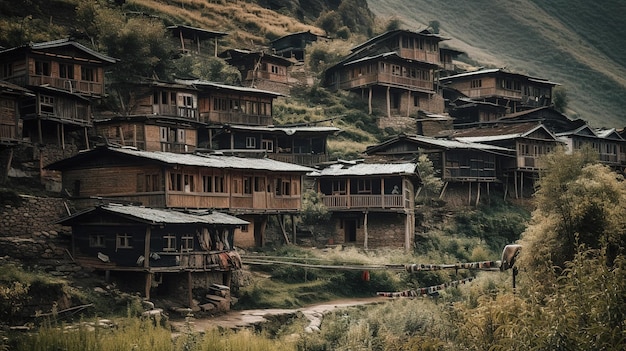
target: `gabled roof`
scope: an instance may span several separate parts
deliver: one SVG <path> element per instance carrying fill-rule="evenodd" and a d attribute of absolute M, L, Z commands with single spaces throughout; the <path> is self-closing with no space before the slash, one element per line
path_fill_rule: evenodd
<path fill-rule="evenodd" d="M 91 56 L 105 63 L 111 64 L 115 63 L 120 60 L 109 56 L 102 54 L 83 45 L 70 39 L 61 39 L 52 41 L 37 43 L 32 43 L 0 51 L 0 56 L 6 53 L 15 52 L 22 50 L 42 50 L 65 47 L 70 46 Z"/>
<path fill-rule="evenodd" d="M 107 146 L 83 151 L 72 157 L 58 161 L 47 166 L 46 169 L 55 170 L 61 170 L 77 168 L 86 161 L 108 156 L 118 159 L 123 158 L 152 161 L 162 164 L 173 166 L 179 165 L 188 166 L 194 166 L 221 169 L 246 170 L 253 170 L 277 172 L 287 172 L 304 173 L 312 171 L 312 168 L 274 160 L 267 158 L 246 158 L 231 156 L 226 156 L 207 154 L 181 154 L 166 152 L 153 152 L 138 150 L 132 147 L 113 147 Z"/>
<path fill-rule="evenodd" d="M 174 33 L 177 31 L 182 32 L 184 36 L 189 35 L 195 35 L 203 39 L 217 38 L 222 37 L 228 35 L 228 33 L 208 30 L 196 27 L 193 27 L 185 25 L 174 25 L 166 27 L 166 28 Z"/>
<path fill-rule="evenodd" d="M 268 95 L 276 97 L 285 95 L 280 93 L 248 87 L 235 86 L 217 83 L 199 79 L 189 80 L 177 79 L 176 82 L 182 84 L 186 85 L 193 86 L 200 90 L 203 90 L 207 88 L 217 90 L 224 90 L 242 93 Z"/>
<path fill-rule="evenodd" d="M 228 49 L 219 54 L 218 57 L 225 59 L 227 61 L 234 61 L 241 60 L 246 58 L 259 59 L 263 59 L 272 62 L 276 63 L 277 62 L 286 66 L 291 66 L 294 62 L 282 56 L 272 54 L 261 51 L 254 51 L 239 49 Z"/>
<path fill-rule="evenodd" d="M 307 31 L 302 31 L 288 34 L 278 38 L 271 41 L 270 40 L 270 44 L 274 44 L 276 42 L 282 41 L 288 39 L 292 37 L 306 37 L 310 39 L 311 39 L 315 38 L 315 40 L 322 35 L 313 34 L 310 30 Z"/>
<path fill-rule="evenodd" d="M 408 63 L 412 63 L 416 62 L 421 64 L 423 66 L 438 67 L 438 65 L 429 62 L 418 60 L 409 59 L 401 57 L 397 52 L 393 51 L 392 52 L 388 52 L 380 54 L 373 56 L 368 56 L 357 59 L 350 61 L 342 61 L 344 66 L 352 65 L 358 63 L 371 61 L 390 60 L 395 60 L 404 62 Z"/>
<path fill-rule="evenodd" d="M 520 138 L 524 138 L 528 137 L 535 132 L 539 131 L 545 135 L 549 140 L 557 140 L 556 136 L 546 128 L 543 124 L 531 123 L 521 123 L 517 124 L 499 124 L 485 128 L 477 128 L 461 130 L 453 134 L 454 139 L 465 142 L 470 142 L 485 143 L 504 140 L 514 140 Z"/>
<path fill-rule="evenodd" d="M 431 38 L 439 41 L 448 40 L 448 39 L 432 33 L 429 30 L 413 31 L 401 29 L 396 30 L 388 31 L 372 38 L 352 48 L 351 50 L 353 53 L 372 46 L 375 44 L 385 40 L 392 37 L 397 36 L 401 34 L 406 34 L 414 36 Z"/>
<path fill-rule="evenodd" d="M 619 141 L 624 141 L 624 138 L 619 134 L 615 128 L 610 128 L 612 129 L 596 129 L 595 131 L 598 136 L 598 137 L 606 139 L 614 140 Z"/>
<path fill-rule="evenodd" d="M 391 146 L 401 142 L 407 142 L 416 144 L 420 147 L 426 148 L 448 150 L 459 149 L 498 152 L 502 152 L 506 153 L 515 151 L 503 147 L 486 144 L 477 143 L 465 141 L 437 138 L 415 135 L 410 136 L 406 135 L 399 135 L 379 144 L 367 147 L 365 153 L 371 154 L 377 151 L 383 150 Z"/>
<path fill-rule="evenodd" d="M 26 88 L 6 81 L 0 80 L 0 94 L 24 95 L 33 95 L 31 91 L 30 90 Z"/>
<path fill-rule="evenodd" d="M 507 71 L 501 68 L 495 68 L 491 69 L 485 69 L 474 71 L 439 78 L 443 84 L 451 82 L 455 80 L 461 80 L 470 79 L 482 76 L 492 76 L 501 75 L 512 76 L 518 78 L 525 79 L 536 83 L 554 86 L 559 85 L 558 83 L 552 82 L 548 80 L 540 78 L 528 76 L 523 74 L 515 73 Z"/>
<path fill-rule="evenodd" d="M 76 222 L 87 216 L 100 213 L 108 213 L 120 216 L 130 220 L 151 225 L 184 224 L 215 225 L 220 225 L 237 226 L 250 224 L 249 222 L 227 214 L 210 210 L 184 211 L 180 210 L 148 208 L 143 206 L 112 204 L 107 204 L 77 213 L 69 217 L 60 220 L 57 223 L 64 225 L 71 225 Z"/>
<path fill-rule="evenodd" d="M 316 126 L 297 126 L 291 127 L 269 126 L 256 126 L 234 125 L 228 125 L 223 127 L 224 129 L 228 129 L 240 131 L 255 132 L 273 133 L 277 134 L 292 135 L 304 134 L 308 133 L 325 134 L 330 134 L 335 133 L 341 131 L 341 129 L 336 127 Z"/>
<path fill-rule="evenodd" d="M 591 127 L 586 124 L 582 126 L 573 130 L 554 134 L 559 137 L 577 136 L 581 136 L 597 138 L 598 136 L 591 128 Z"/>
<path fill-rule="evenodd" d="M 335 163 L 321 170 L 319 170 L 309 173 L 308 175 L 313 177 L 336 176 L 365 176 L 400 175 L 416 175 L 416 163 L 352 163 Z"/>

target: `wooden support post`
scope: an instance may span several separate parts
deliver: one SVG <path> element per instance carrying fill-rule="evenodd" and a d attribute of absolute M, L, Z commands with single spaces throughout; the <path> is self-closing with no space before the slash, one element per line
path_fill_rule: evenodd
<path fill-rule="evenodd" d="M 179 31 L 179 36 L 181 43 L 181 47 L 183 52 L 185 51 L 185 47 L 183 35 L 182 30 Z"/>
<path fill-rule="evenodd" d="M 39 143 L 42 144 L 43 144 L 42 127 L 41 119 L 38 119 L 38 131 Z"/>
<path fill-rule="evenodd" d="M 62 150 L 65 150 L 65 138 L 64 127 L 61 123 L 60 127 L 61 137 L 61 144 Z"/>
<path fill-rule="evenodd" d="M 524 198 L 524 172 L 520 172 L 520 197 Z"/>
<path fill-rule="evenodd" d="M 145 235 L 144 254 L 144 258 L 143 267 L 145 268 L 149 268 L 150 250 L 151 233 L 151 229 L 149 225 L 148 227 L 147 225 Z"/>
<path fill-rule="evenodd" d="M 405 252 L 409 252 L 411 248 L 410 245 L 410 237 L 411 231 L 410 224 L 409 211 L 405 209 Z"/>
<path fill-rule="evenodd" d="M 285 240 L 285 244 L 289 245 L 290 243 L 289 238 L 287 234 L 285 226 L 284 219 L 283 215 L 278 215 L 278 220 L 281 231 Z"/>
<path fill-rule="evenodd" d="M 7 167 L 2 170 L 2 174 L 0 176 L 0 184 L 4 184 L 7 182 L 8 178 L 8 174 L 10 170 L 12 161 L 13 153 L 13 148 L 11 147 L 6 150 L 7 155 L 6 158 L 6 166 Z M 2 152 L 3 155 L 6 152 Z"/>
<path fill-rule="evenodd" d="M 90 145 L 88 135 L 88 128 L 86 127 L 84 127 L 84 131 L 85 141 L 86 148 L 87 150 L 90 149 Z"/>
<path fill-rule="evenodd" d="M 517 175 L 517 171 L 515 169 L 514 174 L 514 180 L 515 194 L 515 198 L 517 199 L 519 198 L 518 187 Z"/>
<path fill-rule="evenodd" d="M 411 91 L 409 90 L 407 90 L 407 117 L 411 116 L 410 115 L 411 99 Z"/>
<path fill-rule="evenodd" d="M 150 294 L 152 279 L 152 273 L 148 272 L 146 272 L 145 277 L 145 290 L 144 295 L 146 300 L 149 300 L 150 298 Z"/>
<path fill-rule="evenodd" d="M 477 197 L 476 201 L 475 206 L 478 206 L 479 205 L 481 189 L 481 183 L 479 182 L 477 182 Z"/>
<path fill-rule="evenodd" d="M 193 304 L 193 299 L 192 286 L 193 288 L 192 272 L 190 271 L 187 272 L 188 288 L 188 307 L 191 308 L 192 308 Z"/>
<path fill-rule="evenodd" d="M 447 188 L 449 182 L 445 182 L 440 194 L 439 199 L 443 199 L 445 192 Z"/>
<path fill-rule="evenodd" d="M 296 239 L 297 241 L 296 235 L 297 237 L 297 228 L 294 215 L 292 213 L 290 216 L 292 227 L 292 235 L 293 237 L 292 242 L 294 245 L 297 243 Z"/>
<path fill-rule="evenodd" d="M 469 182 L 468 189 L 468 205 L 471 205 L 471 182 Z"/>
<path fill-rule="evenodd" d="M 391 109 L 390 92 L 390 87 L 387 87 L 386 95 L 387 111 L 387 117 L 391 117 Z"/>
<path fill-rule="evenodd" d="M 369 87 L 368 105 L 368 113 L 370 116 L 373 112 L 372 107 L 372 98 L 373 96 L 372 87 Z"/>

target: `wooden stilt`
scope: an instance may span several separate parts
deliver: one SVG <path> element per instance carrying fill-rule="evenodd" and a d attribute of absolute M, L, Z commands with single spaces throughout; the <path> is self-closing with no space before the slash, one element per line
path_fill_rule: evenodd
<path fill-rule="evenodd" d="M 192 272 L 190 271 L 187 272 L 188 278 L 187 276 L 188 284 L 188 306 L 190 309 L 193 305 L 193 296 L 192 289 L 193 285 L 192 276 Z"/>
<path fill-rule="evenodd" d="M 366 209 L 364 216 L 364 223 L 363 221 L 364 227 L 364 249 L 367 250 L 368 248 L 368 212 Z"/>
<path fill-rule="evenodd" d="M 518 187 L 517 175 L 517 171 L 514 171 L 514 180 L 515 192 L 515 196 L 517 200 L 519 198 Z"/>
<path fill-rule="evenodd" d="M 481 189 L 481 184 L 479 181 L 477 184 L 477 196 L 475 206 L 478 206 L 479 205 Z"/>
<path fill-rule="evenodd" d="M 449 182 L 445 182 L 440 194 L 439 199 L 443 199 L 445 192 L 447 188 Z"/>
<path fill-rule="evenodd" d="M 145 277 L 145 291 L 144 295 L 146 300 L 149 300 L 150 298 L 150 294 L 152 279 L 152 273 L 148 272 L 146 272 Z M 145 259 L 148 260 L 148 258 Z"/>

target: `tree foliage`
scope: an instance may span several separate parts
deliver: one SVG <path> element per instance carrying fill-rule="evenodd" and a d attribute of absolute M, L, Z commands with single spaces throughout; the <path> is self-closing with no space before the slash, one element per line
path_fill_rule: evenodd
<path fill-rule="evenodd" d="M 423 154 L 419 156 L 417 163 L 417 172 L 420 178 L 420 192 L 427 201 L 432 199 L 433 196 L 437 195 L 443 186 L 443 182 L 440 177 L 438 177 L 435 169 L 432 162 L 427 155 Z"/>

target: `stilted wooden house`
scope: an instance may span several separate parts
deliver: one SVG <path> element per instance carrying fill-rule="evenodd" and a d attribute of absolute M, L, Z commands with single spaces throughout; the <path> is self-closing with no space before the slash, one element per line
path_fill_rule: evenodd
<path fill-rule="evenodd" d="M 382 163 L 338 162 L 308 175 L 315 180 L 317 192 L 321 195 L 324 204 L 332 214 L 330 224 L 338 234 L 333 239 L 335 243 L 359 245 L 365 248 L 394 247 L 402 247 L 408 250 L 412 247 L 414 240 L 415 214 L 415 186 L 418 182 L 415 163 Z"/>
<path fill-rule="evenodd" d="M 4 184 L 7 180 L 9 171 L 12 163 L 14 147 L 22 143 L 22 130 L 23 124 L 19 112 L 18 103 L 26 97 L 34 95 L 28 89 L 0 80 L 0 184 Z"/>
<path fill-rule="evenodd" d="M 200 28 L 183 25 L 174 25 L 167 27 L 175 41 L 179 45 L 179 49 L 182 54 L 193 54 L 200 55 L 200 54 L 218 57 L 218 49 L 219 39 L 227 35 L 227 33 L 207 30 Z"/>
<path fill-rule="evenodd" d="M 131 91 L 129 99 L 124 105 L 126 109 L 122 111 L 114 111 L 105 115 L 99 115 L 94 121 L 96 135 L 103 137 L 107 142 L 124 146 L 132 146 L 145 151 L 161 151 L 182 153 L 187 152 L 192 152 L 197 148 L 198 130 L 204 131 L 205 124 L 201 122 L 198 107 L 198 92 L 193 86 L 159 81 L 151 81 L 135 84 L 135 88 Z"/>
<path fill-rule="evenodd" d="M 27 88 L 34 94 L 20 103 L 20 115 L 23 121 L 23 133 L 20 137 L 25 141 L 43 147 L 37 153 L 42 165 L 70 156 L 80 149 L 89 148 L 88 131 L 93 125 L 91 111 L 92 101 L 102 98 L 105 93 L 105 67 L 114 64 L 117 60 L 97 52 L 69 39 L 64 39 L 47 42 L 32 43 L 0 51 L 0 79 Z"/>
<path fill-rule="evenodd" d="M 623 170 L 626 165 L 626 156 L 623 151 L 626 145 L 626 141 L 619 135 L 615 129 L 605 129 L 593 130 L 589 125 L 585 125 L 569 132 L 557 133 L 556 135 L 566 146 L 569 153 L 587 148 L 596 151 L 598 155 L 598 161 L 614 169 Z"/>
<path fill-rule="evenodd" d="M 198 107 L 200 118 L 200 122 L 207 124 L 228 124 L 265 126 L 273 124 L 272 113 L 272 108 L 274 99 L 283 95 L 279 93 L 255 88 L 243 87 L 222 84 L 201 80 L 177 80 L 178 83 L 192 86 L 198 90 Z M 200 139 L 200 143 L 205 142 L 209 140 Z"/>
<path fill-rule="evenodd" d="M 448 113 L 453 119 L 454 128 L 459 129 L 478 127 L 493 123 L 506 115 L 507 107 L 493 103 L 473 100 L 466 97 L 459 97 L 448 106 Z"/>
<path fill-rule="evenodd" d="M 330 126 L 256 126 L 224 125 L 224 126 L 210 126 L 213 137 L 209 145 L 209 149 L 226 153 L 243 156 L 257 156 L 261 154 L 275 160 L 307 166 L 311 166 L 329 161 L 329 155 L 327 145 L 327 136 L 339 133 L 341 129 Z"/>
<path fill-rule="evenodd" d="M 306 45 L 317 41 L 320 36 L 309 31 L 304 31 L 302 32 L 292 33 L 273 40 L 269 43 L 274 54 L 290 59 L 294 59 L 301 62 L 305 61 L 305 51 Z"/>
<path fill-rule="evenodd" d="M 395 30 L 384 33 L 365 42 L 352 49 L 352 53 L 339 63 L 326 70 L 323 85 L 332 90 L 346 90 L 355 93 L 368 103 L 369 113 L 373 114 L 375 109 L 382 116 L 379 120 L 379 128 L 389 127 L 412 130 L 415 126 L 411 118 L 421 110 L 431 113 L 444 113 L 444 101 L 435 87 L 437 72 L 441 65 L 439 43 L 445 39 L 426 30 L 418 32 L 403 30 Z"/>
<path fill-rule="evenodd" d="M 514 113 L 526 109 L 544 106 L 550 106 L 552 103 L 552 89 L 558 84 L 545 79 L 533 77 L 521 74 L 506 71 L 503 69 L 484 69 L 478 71 L 468 72 L 440 78 L 440 84 L 449 88 L 456 89 L 466 96 L 474 100 L 488 102 L 507 107 L 507 113 Z"/>
<path fill-rule="evenodd" d="M 365 152 L 369 157 L 377 162 L 409 161 L 416 162 L 420 155 L 426 155 L 433 164 L 434 170 L 444 183 L 440 198 L 444 199 L 446 190 L 450 184 L 456 187 L 467 187 L 469 194 L 469 201 L 479 203 L 483 188 L 488 194 L 492 185 L 501 183 L 502 175 L 502 165 L 508 163 L 515 158 L 515 150 L 493 145 L 427 137 L 421 136 L 398 135 L 380 144 L 368 147 Z"/>
<path fill-rule="evenodd" d="M 289 94 L 291 83 L 289 73 L 290 68 L 294 62 L 282 56 L 270 54 L 260 51 L 253 52 L 248 50 L 230 49 L 219 54 L 219 57 L 224 58 L 228 64 L 236 68 L 240 71 L 242 78 L 242 85 L 270 91 L 278 92 L 285 95 Z"/>
<path fill-rule="evenodd" d="M 275 216 L 282 220 L 285 216 L 295 216 L 301 209 L 302 179 L 312 168 L 281 162 L 265 158 L 244 158 L 229 156 L 202 154 L 180 154 L 165 152 L 149 152 L 127 147 L 99 147 L 51 164 L 45 168 L 62 172 L 62 185 L 65 193 L 70 194 L 77 207 L 89 207 L 100 198 L 136 203 L 148 207 L 159 208 L 216 209 L 244 219 L 251 223 L 235 233 L 238 243 L 243 247 L 262 246 L 265 241 L 265 229 L 269 216 Z"/>
<path fill-rule="evenodd" d="M 235 237 L 235 229 L 246 226 L 248 222 L 226 214 L 210 210 L 201 211 L 157 209 L 131 205 L 107 204 L 97 206 L 75 214 L 58 222 L 63 225 L 72 227 L 71 251 L 74 258 L 81 266 L 104 272 L 107 279 L 114 275 L 123 275 L 127 284 L 134 284 L 133 288 L 137 291 L 143 291 L 146 299 L 162 296 L 185 296 L 188 307 L 192 307 L 194 298 L 202 302 L 213 283 L 230 287 L 231 272 L 241 268 L 241 259 L 234 249 L 237 244 Z M 193 290 L 200 290 L 202 294 L 194 297 Z"/>
<path fill-rule="evenodd" d="M 499 124 L 488 127 L 459 130 L 454 133 L 454 139 L 462 142 L 466 142 L 495 145 L 516 151 L 516 157 L 502 164 L 502 173 L 505 178 L 505 193 L 508 193 L 508 184 L 513 181 L 515 197 L 525 196 L 524 185 L 526 178 L 529 183 L 526 189 L 530 191 L 539 171 L 542 167 L 540 160 L 542 156 L 554 151 L 557 146 L 562 144 L 553 133 L 542 124 L 533 122 L 514 124 Z"/>

